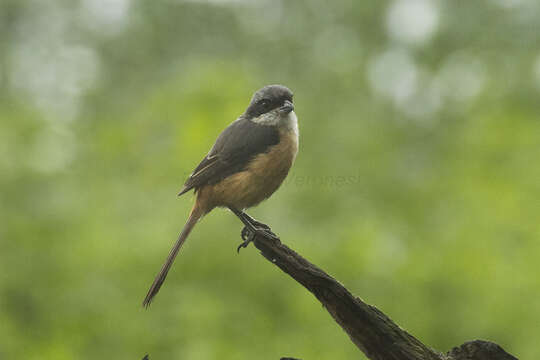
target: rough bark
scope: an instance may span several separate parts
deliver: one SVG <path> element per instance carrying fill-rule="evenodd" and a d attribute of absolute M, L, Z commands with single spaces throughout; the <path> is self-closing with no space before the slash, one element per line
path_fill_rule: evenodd
<path fill-rule="evenodd" d="M 272 238 L 256 235 L 253 240 L 254 244 L 264 257 L 294 279 L 312 293 L 322 304 L 334 319 L 349 336 L 351 340 L 369 359 L 378 360 L 518 360 L 513 356 L 507 353 L 498 345 L 491 342 L 478 340 L 469 342 L 454 348 L 446 354 L 435 351 L 401 328 L 387 316 L 375 307 L 365 303 L 359 298 L 354 296 L 341 284 L 318 267 L 308 261 L 285 245 L 277 238 Z"/>

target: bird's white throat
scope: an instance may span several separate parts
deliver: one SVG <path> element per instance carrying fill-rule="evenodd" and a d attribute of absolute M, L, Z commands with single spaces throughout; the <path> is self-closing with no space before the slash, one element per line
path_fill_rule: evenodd
<path fill-rule="evenodd" d="M 289 131 L 292 131 L 298 138 L 299 133 L 298 124 L 298 120 L 296 115 L 294 111 L 291 111 L 285 119 L 284 124 L 286 126 Z"/>
<path fill-rule="evenodd" d="M 298 122 L 297 117 L 294 111 L 289 112 L 288 114 L 284 115 L 277 109 L 276 110 L 270 111 L 257 117 L 252 119 L 253 122 L 263 125 L 270 126 L 274 126 L 283 127 L 288 130 L 298 134 Z"/>

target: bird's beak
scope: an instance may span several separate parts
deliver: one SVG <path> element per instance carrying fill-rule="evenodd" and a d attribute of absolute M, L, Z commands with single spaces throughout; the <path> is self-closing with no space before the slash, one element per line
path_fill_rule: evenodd
<path fill-rule="evenodd" d="M 279 109 L 280 112 L 286 114 L 287 114 L 294 110 L 294 106 L 292 102 L 288 100 L 285 100 L 285 101 L 281 107 Z"/>

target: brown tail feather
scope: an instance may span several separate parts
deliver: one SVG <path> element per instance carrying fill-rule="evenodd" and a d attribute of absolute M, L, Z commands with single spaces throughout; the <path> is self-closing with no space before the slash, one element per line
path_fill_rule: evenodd
<path fill-rule="evenodd" d="M 203 214 L 199 209 L 196 203 L 192 210 L 188 219 L 182 231 L 170 252 L 158 275 L 157 275 L 146 296 L 143 302 L 143 306 L 147 308 L 156 294 L 157 294 L 165 279 L 180 249 L 191 231 Z"/>

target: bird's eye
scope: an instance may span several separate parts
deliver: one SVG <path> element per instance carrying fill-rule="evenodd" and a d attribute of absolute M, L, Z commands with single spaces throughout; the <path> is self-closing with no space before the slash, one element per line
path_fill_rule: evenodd
<path fill-rule="evenodd" d="M 267 107 L 269 103 L 269 101 L 265 99 L 264 99 L 260 101 L 260 106 L 265 107 Z"/>

